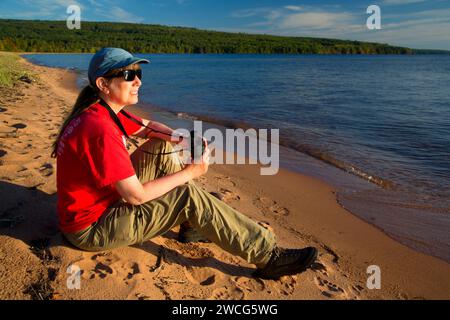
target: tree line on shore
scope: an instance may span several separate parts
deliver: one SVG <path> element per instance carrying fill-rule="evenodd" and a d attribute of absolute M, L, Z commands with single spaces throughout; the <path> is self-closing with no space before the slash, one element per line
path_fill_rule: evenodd
<path fill-rule="evenodd" d="M 82 22 L 81 29 L 68 29 L 65 21 L 16 20 L 0 19 L 0 51 L 62 53 L 66 52 L 83 53 L 92 53 L 105 46 L 120 47 L 132 52 L 147 53 L 222 53 L 281 54 L 413 54 L 413 50 L 409 48 L 392 46 L 385 44 L 333 39 L 298 37 L 291 37 L 210 31 L 191 28 L 144 24 L 119 23 L 107 22 Z"/>

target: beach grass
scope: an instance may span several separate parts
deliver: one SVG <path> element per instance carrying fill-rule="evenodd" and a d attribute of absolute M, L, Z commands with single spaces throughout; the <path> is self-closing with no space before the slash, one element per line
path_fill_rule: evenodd
<path fill-rule="evenodd" d="M 23 65 L 19 63 L 20 56 L 16 53 L 4 52 L 0 52 L 0 87 L 12 87 L 20 78 L 24 76 L 34 80 L 35 76 L 28 71 L 24 69 Z"/>

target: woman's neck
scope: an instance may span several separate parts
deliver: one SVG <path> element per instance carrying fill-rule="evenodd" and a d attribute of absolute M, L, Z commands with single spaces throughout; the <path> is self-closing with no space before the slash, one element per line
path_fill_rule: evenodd
<path fill-rule="evenodd" d="M 100 98 L 104 100 L 111 108 L 117 115 L 124 107 L 124 105 L 119 105 L 115 103 L 106 97 L 102 95 L 100 95 Z"/>

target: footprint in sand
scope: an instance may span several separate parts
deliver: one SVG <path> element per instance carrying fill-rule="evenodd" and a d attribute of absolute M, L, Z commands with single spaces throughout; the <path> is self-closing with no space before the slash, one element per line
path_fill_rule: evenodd
<path fill-rule="evenodd" d="M 5 132 L 0 132 L 0 138 L 16 138 L 18 137 L 18 133 L 17 131 L 19 130 L 13 130 L 15 131 Z"/>
<path fill-rule="evenodd" d="M 39 172 L 44 176 L 46 177 L 50 176 L 54 173 L 53 166 L 53 165 L 49 163 L 46 163 L 39 168 Z"/>
<path fill-rule="evenodd" d="M 245 294 L 244 293 L 240 288 L 233 286 L 232 287 L 228 286 L 224 286 L 216 289 L 212 292 L 212 295 L 207 299 L 212 300 L 241 300 L 245 298 Z"/>
<path fill-rule="evenodd" d="M 352 285 L 351 287 L 350 285 L 350 290 L 353 294 L 354 296 L 351 298 L 355 299 L 359 299 L 359 297 L 364 289 L 365 288 L 361 285 Z"/>
<path fill-rule="evenodd" d="M 23 181 L 33 176 L 32 172 L 29 171 L 28 168 L 22 165 L 11 165 L 9 170 L 8 171 L 12 173 L 13 171 L 17 174 L 14 177 L 14 181 L 16 182 Z"/>
<path fill-rule="evenodd" d="M 269 222 L 265 221 L 258 221 L 256 222 L 264 228 L 269 230 L 274 233 L 274 229 L 271 227 Z"/>
<path fill-rule="evenodd" d="M 322 277 L 318 277 L 314 279 L 315 283 L 321 292 L 325 297 L 332 298 L 338 298 L 347 299 L 348 297 L 346 291 L 339 286 L 325 279 L 320 278 Z"/>
<path fill-rule="evenodd" d="M 113 273 L 113 271 L 109 266 L 100 262 L 98 263 L 97 263 L 94 269 L 94 272 L 95 274 L 92 274 L 90 278 L 92 279 L 96 277 L 94 276 L 96 275 L 100 278 L 105 278 L 109 273 L 109 275 Z"/>
<path fill-rule="evenodd" d="M 124 277 L 123 281 L 128 284 L 128 280 L 132 280 L 135 276 L 136 275 L 141 273 L 139 266 L 136 262 L 129 262 L 120 266 L 119 267 L 117 271 L 118 274 Z"/>
<path fill-rule="evenodd" d="M 24 141 L 19 141 L 14 145 L 14 149 L 13 151 L 20 155 L 25 155 L 29 153 L 33 146 L 33 145 L 29 143 L 25 143 Z"/>
<path fill-rule="evenodd" d="M 322 246 L 325 251 L 320 251 L 318 258 L 310 268 L 317 273 L 319 273 L 326 277 L 331 276 L 335 274 L 339 271 L 339 256 L 330 248 L 322 243 Z"/>
<path fill-rule="evenodd" d="M 235 282 L 237 287 L 245 291 L 252 292 L 259 292 L 264 291 L 266 287 L 264 283 L 261 279 L 255 278 L 240 277 L 236 277 L 233 282 Z"/>
<path fill-rule="evenodd" d="M 111 264 L 119 260 L 118 257 L 113 256 L 109 251 L 104 253 L 99 253 L 94 255 L 89 258 L 91 259 L 85 259 L 77 262 L 77 266 L 78 265 L 82 271 L 82 277 L 86 279 L 93 279 L 98 278 L 103 279 L 110 275 L 114 273 L 113 268 L 112 270 Z"/>
<path fill-rule="evenodd" d="M 216 180 L 217 184 L 217 189 L 220 190 L 220 188 L 232 188 L 236 186 L 236 184 L 234 181 L 233 182 L 229 176 L 225 176 L 219 175 L 220 176 L 215 176 L 214 179 Z"/>
<path fill-rule="evenodd" d="M 329 275 L 327 271 L 328 271 L 327 267 L 323 264 L 319 262 L 314 262 L 311 267 L 312 270 L 319 272 L 325 276 L 327 276 Z"/>
<path fill-rule="evenodd" d="M 327 256 L 332 259 L 329 259 L 332 263 L 337 264 L 338 264 L 339 259 L 339 255 L 332 249 L 329 246 L 322 244 L 322 247 L 325 249 L 326 253 L 324 256 Z"/>
<path fill-rule="evenodd" d="M 1 158 L 7 154 L 8 152 L 5 150 L 0 149 L 0 158 Z M 4 164 L 3 163 L 4 161 L 0 159 L 0 166 Z"/>
<path fill-rule="evenodd" d="M 86 268 L 81 269 L 89 269 L 90 271 L 88 275 L 86 275 L 89 279 L 93 279 L 97 277 L 101 279 L 105 278 L 110 275 L 114 274 L 121 278 L 127 285 L 129 280 L 132 280 L 136 275 L 141 273 L 140 268 L 138 263 L 132 261 L 124 262 L 119 257 L 109 252 L 102 253 L 96 254 L 91 257 L 90 261 L 86 261 Z"/>
<path fill-rule="evenodd" d="M 240 196 L 236 193 L 232 191 L 227 189 L 221 188 L 219 192 L 210 192 L 211 194 L 220 200 L 226 202 L 233 200 L 240 200 Z"/>
<path fill-rule="evenodd" d="M 203 266 L 201 266 L 207 264 L 206 261 L 204 264 L 200 263 L 198 267 L 188 266 L 184 268 L 184 272 L 186 277 L 190 283 L 197 285 L 208 286 L 215 284 L 218 280 L 222 280 L 222 276 L 215 270 L 211 268 Z"/>
<path fill-rule="evenodd" d="M 151 296 L 146 295 L 142 293 L 136 293 L 135 296 L 138 300 L 153 300 Z"/>
<path fill-rule="evenodd" d="M 281 286 L 275 290 L 278 290 L 281 295 L 288 296 L 293 294 L 297 285 L 297 276 L 282 276 L 279 281 L 281 284 Z"/>
<path fill-rule="evenodd" d="M 102 253 L 96 254 L 91 257 L 91 261 L 95 264 L 94 268 L 89 271 L 91 271 L 90 275 L 90 279 L 94 279 L 97 275 L 100 278 L 104 278 L 109 275 L 113 274 L 113 269 L 109 266 L 114 262 L 118 261 L 118 257 L 115 256 L 110 253 L 112 252 L 104 252 L 106 253 Z"/>
<path fill-rule="evenodd" d="M 178 262 L 182 265 L 184 265 L 183 270 L 186 277 L 189 282 L 195 285 L 208 286 L 215 284 L 219 281 L 222 281 L 224 276 L 216 268 L 210 267 L 216 264 L 215 261 L 213 252 L 207 248 L 191 243 L 184 244 L 172 239 L 167 239 L 164 244 L 166 247 L 175 251 L 180 254 L 171 255 L 171 259 Z"/>
<path fill-rule="evenodd" d="M 291 213 L 290 212 L 287 208 L 281 206 L 275 201 L 268 197 L 262 196 L 260 196 L 254 200 L 254 204 L 258 207 L 266 214 L 273 214 L 277 216 L 287 216 Z"/>
<path fill-rule="evenodd" d="M 290 212 L 289 211 L 289 210 L 283 207 L 276 205 L 277 206 L 273 206 L 269 207 L 269 210 L 273 213 L 279 215 L 288 216 Z"/>

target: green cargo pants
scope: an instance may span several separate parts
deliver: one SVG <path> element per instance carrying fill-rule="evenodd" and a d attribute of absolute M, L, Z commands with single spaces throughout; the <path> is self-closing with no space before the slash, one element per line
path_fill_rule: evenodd
<path fill-rule="evenodd" d="M 248 262 L 258 265 L 263 265 L 268 262 L 270 255 L 275 244 L 275 239 L 272 232 L 264 228 L 191 182 L 177 187 L 158 198 L 139 205 L 132 205 L 122 200 L 118 201 L 107 210 L 96 223 L 86 229 L 76 233 L 65 234 L 66 238 L 76 247 L 89 251 L 101 251 L 134 244 L 138 244 L 165 233 L 187 220 L 197 231 L 229 253 L 240 256 Z M 173 149 L 170 143 L 157 139 L 153 139 L 146 142 L 130 156 L 137 176 L 141 183 L 181 170 L 182 165 L 177 153 L 166 155 L 154 155 L 143 152 L 143 150 L 156 154 L 171 152 Z"/>

